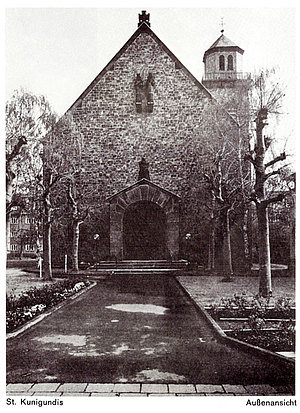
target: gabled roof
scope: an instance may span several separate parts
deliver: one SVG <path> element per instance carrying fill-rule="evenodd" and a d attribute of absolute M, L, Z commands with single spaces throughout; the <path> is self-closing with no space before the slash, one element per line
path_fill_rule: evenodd
<path fill-rule="evenodd" d="M 209 49 L 205 52 L 203 60 L 204 61 L 207 55 L 213 52 L 226 50 L 231 51 L 237 51 L 242 54 L 244 53 L 244 50 L 242 49 L 233 42 L 222 33 L 220 37 L 211 45 Z"/>
<path fill-rule="evenodd" d="M 155 184 L 147 179 L 145 178 L 144 178 L 127 187 L 107 198 L 107 201 L 111 201 L 112 200 L 116 197 L 123 193 L 128 191 L 140 185 L 147 184 L 157 189 L 170 195 L 175 198 L 180 199 L 180 197 L 172 192 L 163 188 L 156 184 Z"/>
<path fill-rule="evenodd" d="M 209 97 L 214 99 L 210 92 L 206 88 L 203 84 L 194 77 L 191 73 L 179 60 L 167 47 L 155 34 L 145 22 L 143 22 L 131 37 L 119 51 L 103 69 L 90 84 L 78 98 L 71 106 L 67 111 L 67 112 L 71 110 L 77 106 L 81 101 L 106 73 L 111 69 L 114 64 L 118 59 L 142 32 L 147 33 L 151 36 L 174 61 L 178 69 L 182 69 L 185 73 L 192 81 L 192 82 L 208 95 Z"/>

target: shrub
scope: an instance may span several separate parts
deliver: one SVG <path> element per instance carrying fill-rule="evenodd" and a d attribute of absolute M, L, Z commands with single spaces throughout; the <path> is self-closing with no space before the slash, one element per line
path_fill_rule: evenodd
<path fill-rule="evenodd" d="M 295 323 L 293 319 L 295 318 L 295 311 L 292 305 L 292 300 L 288 298 L 282 297 L 276 300 L 273 306 L 270 305 L 270 300 L 259 297 L 247 297 L 244 292 L 242 296 L 236 295 L 232 298 L 221 299 L 220 304 L 212 306 L 209 311 L 213 317 L 217 320 L 223 317 L 230 317 L 234 318 L 247 317 L 247 321 L 243 326 L 228 333 L 231 337 L 239 339 L 248 343 L 274 351 L 289 351 L 295 349 Z M 266 319 L 285 319 L 276 326 L 276 330 L 265 329 L 267 326 Z M 249 331 L 244 331 L 245 327 Z"/>
<path fill-rule="evenodd" d="M 221 317 L 250 317 L 273 318 L 294 318 L 295 314 L 295 310 L 293 307 L 292 299 L 283 297 L 277 299 L 273 305 L 270 304 L 270 300 L 259 296 L 251 297 L 247 296 L 245 292 L 241 295 L 235 294 L 234 297 L 228 298 L 222 298 L 219 303 L 210 307 L 209 312 L 217 320 Z"/>
<path fill-rule="evenodd" d="M 24 292 L 20 296 L 10 295 L 6 295 L 6 322 L 7 332 L 11 332 L 26 322 L 50 308 L 59 302 L 74 294 L 89 284 L 89 281 L 84 281 L 73 279 L 75 280 L 66 280 L 47 285 L 41 288 L 32 288 Z"/>

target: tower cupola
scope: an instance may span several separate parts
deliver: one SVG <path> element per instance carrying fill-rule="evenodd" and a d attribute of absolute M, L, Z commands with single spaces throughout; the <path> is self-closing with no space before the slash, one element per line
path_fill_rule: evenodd
<path fill-rule="evenodd" d="M 209 87 L 212 86 L 211 82 L 227 81 L 247 79 L 249 75 L 244 73 L 242 69 L 242 57 L 245 51 L 224 35 L 224 31 L 222 28 L 221 32 L 221 36 L 213 43 L 209 49 L 205 51 L 203 59 L 205 70 L 203 80 L 203 84 Z"/>

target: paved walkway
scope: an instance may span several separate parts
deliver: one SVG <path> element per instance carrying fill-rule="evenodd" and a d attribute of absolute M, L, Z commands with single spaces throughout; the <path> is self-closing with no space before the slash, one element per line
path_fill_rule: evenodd
<path fill-rule="evenodd" d="M 270 392 L 278 393 L 282 383 L 293 385 L 293 368 L 272 363 L 221 343 L 216 340 L 209 326 L 199 315 L 173 278 L 165 276 L 151 276 L 146 277 L 134 276 L 114 276 L 100 282 L 93 288 L 21 335 L 7 341 L 7 373 L 8 391 L 14 389 L 17 393 L 19 386 L 25 386 L 27 393 L 35 393 L 50 386 L 56 394 L 75 393 L 74 386 L 78 389 L 76 393 L 87 395 L 95 393 L 92 389 L 105 382 L 109 392 L 115 395 L 132 392 L 125 389 L 134 388 L 136 393 L 147 394 L 155 393 L 151 388 L 161 389 L 162 394 L 186 394 L 181 389 L 190 389 L 192 394 L 211 394 L 210 389 L 218 389 L 220 394 L 227 394 L 226 386 L 233 386 L 235 394 L 244 394 L 251 385 L 261 385 Z M 150 387 L 155 384 L 163 387 Z M 291 393 L 284 388 L 283 392 Z"/>
<path fill-rule="evenodd" d="M 51 396 L 55 397 L 62 396 L 142 396 L 237 396 L 247 396 L 258 395 L 262 396 L 275 395 L 279 396 L 290 395 L 294 392 L 291 387 L 287 386 L 253 385 L 234 385 L 226 384 L 222 385 L 204 384 L 162 384 L 140 383 L 128 384 L 130 383 L 36 383 L 27 383 L 25 384 L 8 384 L 6 390 L 7 396 Z"/>

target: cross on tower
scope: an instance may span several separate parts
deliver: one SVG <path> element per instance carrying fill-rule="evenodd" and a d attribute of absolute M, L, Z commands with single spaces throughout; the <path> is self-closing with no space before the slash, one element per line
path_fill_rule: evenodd
<path fill-rule="evenodd" d="M 220 25 L 221 27 L 221 32 L 223 35 L 224 29 L 224 24 L 225 26 L 224 22 L 224 18 L 222 16 Z"/>
<path fill-rule="evenodd" d="M 139 20 L 138 27 L 139 27 L 145 22 L 150 28 L 150 13 L 147 13 L 147 15 L 145 10 L 142 10 L 142 14 L 139 14 Z"/>

